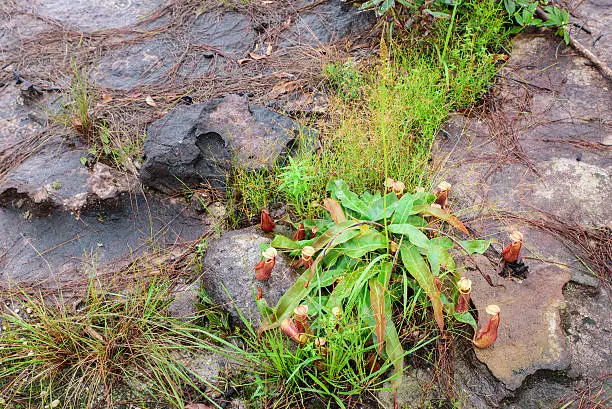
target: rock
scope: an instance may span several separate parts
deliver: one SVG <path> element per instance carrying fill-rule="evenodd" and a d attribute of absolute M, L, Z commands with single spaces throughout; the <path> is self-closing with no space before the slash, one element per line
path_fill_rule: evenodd
<path fill-rule="evenodd" d="M 494 376 L 502 382 L 510 391 L 518 389 L 526 377 L 541 369 L 552 370 L 566 370 L 569 364 L 569 356 L 564 333 L 561 324 L 560 312 L 565 306 L 562 288 L 570 279 L 570 273 L 552 265 L 540 264 L 534 261 L 529 263 L 530 275 L 521 283 L 501 278 L 492 272 L 491 276 L 495 287 L 491 287 L 477 270 L 469 271 L 465 273 L 473 282 L 471 299 L 478 310 L 479 326 L 481 328 L 489 317 L 485 311 L 486 305 L 497 304 L 501 308 L 499 329 L 497 341 L 493 346 L 485 349 L 475 349 L 476 357 L 487 366 Z M 475 257 L 482 271 L 493 272 L 492 266 L 484 256 Z"/>
<path fill-rule="evenodd" d="M 562 318 L 567 338 L 567 342 L 571 357 L 571 363 L 568 372 L 570 376 L 586 379 L 598 379 L 607 374 L 612 366 L 612 346 L 609 341 L 612 337 L 612 302 L 610 296 L 610 289 L 604 286 L 594 292 L 586 288 L 571 283 L 566 286 L 564 293 L 567 305 L 566 311 Z"/>
<path fill-rule="evenodd" d="M 141 85 L 157 83 L 161 82 L 165 73 L 172 67 L 178 57 L 176 54 L 179 44 L 175 39 L 160 37 L 152 40 L 134 44 L 127 47 L 109 51 L 101 56 L 97 69 L 93 74 L 93 78 L 98 86 L 122 89 L 131 89 Z"/>
<path fill-rule="evenodd" d="M 76 2 L 71 0 L 51 0 L 37 3 L 33 12 L 45 17 L 57 20 L 69 26 L 75 27 L 86 32 L 109 28 L 116 28 L 133 24 L 138 22 L 142 17 L 151 13 L 157 8 L 163 4 L 163 0 L 113 0 L 101 2 L 97 0 L 80 0 Z"/>
<path fill-rule="evenodd" d="M 403 376 L 403 381 L 397 392 L 396 397 L 392 390 L 389 381 L 382 386 L 390 389 L 382 390 L 378 393 L 378 400 L 382 408 L 389 409 L 394 408 L 394 397 L 398 407 L 405 409 L 419 409 L 424 407 L 425 403 L 429 401 L 431 390 L 429 387 L 433 382 L 433 374 L 420 368 L 416 368 L 405 372 Z"/>
<path fill-rule="evenodd" d="M 248 169 L 259 169 L 272 164 L 295 137 L 298 130 L 297 124 L 288 118 L 262 107 L 249 105 L 246 99 L 234 94 L 227 97 L 189 106 L 178 106 L 149 127 L 144 148 L 146 160 L 141 169 L 141 179 L 144 184 L 166 192 L 175 192 L 183 190 L 185 186 L 196 187 L 202 184 L 220 188 L 225 186 L 227 174 L 234 162 Z"/>
<path fill-rule="evenodd" d="M 340 0 L 330 0 L 321 3 L 302 13 L 298 16 L 296 22 L 287 32 L 282 34 L 282 40 L 279 46 L 284 47 L 299 45 L 315 45 L 319 43 L 328 43 L 344 39 L 350 36 L 357 36 L 372 28 L 376 20 L 374 12 L 360 12 L 358 8 Z"/>
<path fill-rule="evenodd" d="M 131 89 L 143 84 L 159 84 L 165 80 L 167 72 L 179 62 L 176 73 L 179 77 L 200 76 L 213 71 L 220 71 L 229 64 L 235 64 L 235 60 L 246 57 L 255 46 L 256 34 L 249 19 L 244 15 L 234 12 L 224 12 L 214 9 L 200 15 L 188 29 L 186 42 L 182 39 L 160 35 L 154 39 L 119 49 L 111 50 L 102 56 L 94 77 L 98 85 L 123 89 Z M 196 47 L 202 51 L 181 56 L 183 48 Z"/>
<path fill-rule="evenodd" d="M 228 310 L 236 324 L 242 323 L 236 309 L 239 309 L 246 319 L 256 326 L 262 321 L 255 300 L 258 287 L 262 289 L 263 297 L 270 306 L 275 306 L 279 299 L 294 283 L 299 275 L 289 266 L 289 262 L 279 253 L 270 279 L 266 282 L 260 282 L 254 278 L 254 266 L 262 259 L 260 246 L 269 245 L 271 239 L 263 235 L 258 225 L 243 229 L 232 231 L 224 234 L 210 246 L 203 260 L 203 267 L 202 282 L 210 297 L 221 306 Z"/>
<path fill-rule="evenodd" d="M 495 237 L 503 243 L 508 243 L 507 231 L 520 229 L 526 236 L 525 255 L 566 264 L 573 280 L 594 286 L 593 275 L 583 264 L 583 260 L 591 268 L 587 254 L 580 254 L 580 246 L 589 244 L 576 239 L 571 234 L 547 230 L 548 213 L 570 227 L 583 228 L 601 228 L 612 224 L 612 208 L 608 202 L 612 194 L 612 150 L 601 143 L 609 132 L 602 124 L 612 120 L 612 107 L 610 103 L 609 82 L 594 68 L 584 64 L 585 60 L 570 52 L 559 53 L 559 40 L 550 33 L 519 34 L 513 41 L 513 53 L 499 75 L 504 79 L 495 87 L 495 107 L 482 117 L 468 118 L 460 114 L 453 116 L 437 140 L 436 158 L 446 179 L 453 184 L 452 205 L 457 209 L 465 209 L 465 216 L 474 220 L 470 226 L 482 237 Z M 575 241 L 577 254 L 567 249 Z M 533 223 L 543 221 L 539 228 Z M 571 243 L 561 239 L 564 235 Z"/>
<path fill-rule="evenodd" d="M 81 158 L 87 156 L 87 148 L 72 148 L 60 140 L 54 140 L 35 151 L 19 165 L 9 171 L 5 179 L 0 185 L 0 204 L 21 207 L 18 203 L 26 203 L 31 206 L 29 210 L 37 212 L 46 212 L 51 207 L 61 207 L 72 210 L 80 210 L 96 201 L 114 199 L 125 193 L 132 191 L 136 186 L 137 180 L 132 176 L 120 172 L 98 162 L 91 171 L 81 163 Z"/>
<path fill-rule="evenodd" d="M 201 284 L 199 280 L 197 280 L 189 284 L 180 284 L 173 290 L 172 294 L 174 299 L 168 308 L 170 314 L 174 317 L 186 320 L 191 320 L 195 318 L 198 312 L 195 304 L 200 302 L 199 291 L 200 293 Z"/>
<path fill-rule="evenodd" d="M 164 199 L 151 194 L 133 193 L 120 198 L 113 207 L 96 207 L 83 209 L 78 216 L 58 208 L 52 208 L 47 216 L 37 216 L 21 209 L 0 208 L 0 260 L 0 286 L 18 282 L 40 283 L 54 289 L 63 284 L 70 286 L 74 283 L 85 282 L 93 267 L 100 272 L 110 270 L 115 271 L 148 251 L 163 252 L 182 243 L 195 240 L 205 232 L 205 220 L 189 211 L 187 204 L 177 200 Z"/>

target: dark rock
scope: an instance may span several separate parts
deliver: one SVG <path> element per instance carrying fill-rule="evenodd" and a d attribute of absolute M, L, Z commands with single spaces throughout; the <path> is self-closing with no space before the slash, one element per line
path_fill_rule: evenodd
<path fill-rule="evenodd" d="M 309 10 L 300 14 L 295 23 L 287 32 L 281 35 L 282 40 L 279 46 L 283 47 L 299 45 L 315 45 L 319 43 L 328 43 L 352 37 L 357 37 L 373 27 L 376 20 L 374 12 L 360 12 L 357 7 L 340 0 L 329 0 L 313 7 Z"/>
<path fill-rule="evenodd" d="M 130 89 L 142 84 L 156 84 L 164 81 L 170 68 L 177 68 L 176 74 L 183 77 L 200 76 L 208 72 L 217 71 L 240 58 L 246 57 L 255 45 L 256 35 L 249 19 L 244 15 L 234 12 L 222 12 L 218 10 L 211 10 L 199 16 L 188 30 L 186 39 L 181 39 L 163 36 L 127 47 L 110 51 L 103 55 L 94 76 L 98 85 L 123 89 Z M 196 48 L 197 52 L 183 54 L 188 47 Z"/>
<path fill-rule="evenodd" d="M 275 306 L 280 298 L 295 282 L 298 275 L 280 253 L 277 257 L 276 262 L 270 279 L 265 282 L 260 282 L 254 278 L 254 266 L 262 259 L 260 245 L 269 245 L 271 239 L 263 235 L 258 226 L 248 228 L 229 232 L 224 234 L 210 246 L 203 261 L 203 269 L 202 282 L 210 297 L 221 306 L 228 310 L 233 318 L 235 324 L 241 323 L 237 309 L 251 322 L 256 325 L 262 321 L 255 300 L 258 287 L 261 287 L 265 299 L 270 306 Z"/>
<path fill-rule="evenodd" d="M 117 171 L 101 163 L 97 163 L 92 170 L 82 165 L 81 158 L 87 155 L 86 148 L 69 148 L 60 139 L 48 143 L 33 153 L 19 165 L 9 171 L 4 180 L 0 185 L 0 204 L 6 205 L 10 204 L 14 206 L 20 200 L 31 206 L 30 211 L 40 211 L 45 212 L 50 207 L 62 207 L 72 210 L 79 210 L 95 201 L 113 199 L 124 193 L 131 191 L 135 186 L 137 181 L 134 177 Z"/>
<path fill-rule="evenodd" d="M 179 201 L 162 199 L 150 194 L 146 197 L 141 193 L 133 193 L 128 197 L 121 197 L 119 204 L 111 208 L 101 207 L 82 210 L 78 216 L 60 209 L 51 209 L 51 213 L 44 217 L 28 216 L 28 212 L 9 208 L 0 208 L 0 266 L 0 285 L 18 282 L 36 282 L 54 288 L 87 279 L 92 270 L 101 271 L 112 270 L 125 265 L 145 252 L 153 250 L 161 252 L 178 244 L 194 240 L 204 233 L 205 225 L 203 219 L 189 212 L 188 205 Z"/>
<path fill-rule="evenodd" d="M 574 377 L 581 377 L 585 379 L 597 379 L 607 374 L 612 366 L 612 346 L 610 342 L 612 335 L 612 302 L 610 296 L 610 289 L 603 286 L 594 293 L 587 288 L 570 283 L 564 290 L 567 307 L 562 317 L 565 331 L 567 335 L 567 342 L 571 358 L 570 368 L 568 374 Z"/>
<path fill-rule="evenodd" d="M 225 186 L 227 173 L 235 163 L 248 169 L 258 169 L 271 165 L 294 138 L 298 128 L 296 123 L 281 115 L 262 107 L 250 106 L 245 98 L 235 95 L 231 95 L 221 99 L 217 99 L 204 103 L 187 106 L 179 106 L 150 126 L 148 130 L 144 148 L 146 160 L 141 169 L 141 179 L 144 184 L 166 192 L 182 191 L 186 185 L 191 187 L 206 183 L 220 189 Z"/>

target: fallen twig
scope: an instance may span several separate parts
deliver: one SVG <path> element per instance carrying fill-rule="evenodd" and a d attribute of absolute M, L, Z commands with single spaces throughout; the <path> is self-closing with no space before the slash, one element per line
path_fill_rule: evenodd
<path fill-rule="evenodd" d="M 569 45 L 571 46 L 586 58 L 592 62 L 593 64 L 607 79 L 612 80 L 612 69 L 608 66 L 600 59 L 583 45 L 573 36 L 572 36 L 567 28 L 563 28 L 566 30 L 569 40 Z M 542 9 L 539 6 L 536 10 L 536 14 L 545 21 L 549 20 L 548 14 Z"/>

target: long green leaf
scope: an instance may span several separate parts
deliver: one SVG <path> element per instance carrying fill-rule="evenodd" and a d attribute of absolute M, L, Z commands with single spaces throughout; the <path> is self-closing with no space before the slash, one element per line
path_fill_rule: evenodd
<path fill-rule="evenodd" d="M 429 247 L 429 240 L 425 234 L 417 228 L 410 224 L 392 224 L 388 226 L 388 230 L 393 233 L 398 234 L 406 235 L 411 243 L 417 246 L 425 249 Z"/>
<path fill-rule="evenodd" d="M 368 229 L 360 232 L 360 234 L 345 242 L 342 246 L 337 248 L 341 253 L 353 258 L 359 258 L 368 253 L 381 249 L 387 248 L 388 242 L 386 236 L 372 229 Z"/>
<path fill-rule="evenodd" d="M 394 366 L 393 377 L 391 381 L 391 386 L 395 391 L 402 385 L 404 362 L 404 352 L 395 326 L 390 311 L 387 315 L 387 319 L 385 341 L 386 341 L 385 350 L 387 356 Z"/>
<path fill-rule="evenodd" d="M 435 284 L 434 277 L 430 271 L 429 267 L 419 252 L 416 246 L 403 244 L 400 249 L 402 261 L 409 273 L 414 277 L 430 299 L 434 312 L 434 317 L 441 331 L 444 331 L 444 326 L 443 305 L 440 297 L 440 293 Z"/>
<path fill-rule="evenodd" d="M 330 182 L 326 188 L 331 192 L 332 196 L 336 197 L 341 203 L 343 207 L 347 208 L 356 212 L 363 217 L 367 216 L 368 205 L 360 199 L 359 199 L 358 195 L 351 191 L 348 186 L 344 181 L 340 180 L 336 180 Z"/>
<path fill-rule="evenodd" d="M 332 239 L 336 245 L 347 241 L 356 236 L 360 233 L 357 223 L 350 221 L 346 221 L 333 226 L 327 230 L 313 242 L 312 247 L 317 251 L 318 251 L 325 247 Z"/>

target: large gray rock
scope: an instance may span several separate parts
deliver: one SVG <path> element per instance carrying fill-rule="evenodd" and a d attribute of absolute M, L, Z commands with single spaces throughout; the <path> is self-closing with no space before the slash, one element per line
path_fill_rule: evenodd
<path fill-rule="evenodd" d="M 179 106 L 151 125 L 148 130 L 144 148 L 146 160 L 141 169 L 141 179 L 144 184 L 166 192 L 181 191 L 185 186 L 196 187 L 202 184 L 209 184 L 220 189 L 225 186 L 227 173 L 235 163 L 248 169 L 258 169 L 271 165 L 291 141 L 295 139 L 298 128 L 296 123 L 281 115 L 262 107 L 250 106 L 245 98 L 235 95 L 230 95 L 224 98 L 189 106 Z"/>
<path fill-rule="evenodd" d="M 254 278 L 254 266 L 262 259 L 260 245 L 269 245 L 271 239 L 263 235 L 258 226 L 229 232 L 224 234 L 210 246 L 203 261 L 203 269 L 202 282 L 210 297 L 230 312 L 235 324 L 241 322 L 237 310 L 241 312 L 247 320 L 256 325 L 262 321 L 255 300 L 258 287 L 262 289 L 263 297 L 270 306 L 275 306 L 279 299 L 295 282 L 299 274 L 295 272 L 281 254 L 278 255 L 271 277 L 265 282 L 260 282 Z"/>
<path fill-rule="evenodd" d="M 84 31 L 92 31 L 100 29 L 121 27 L 136 23 L 144 16 L 152 12 L 163 4 L 163 0 L 107 0 L 103 1 L 95 0 L 45 0 L 36 4 L 34 12 L 44 17 L 55 19 L 69 26 L 75 27 Z"/>
<path fill-rule="evenodd" d="M 149 252 L 165 255 L 182 243 L 194 240 L 204 233 L 206 226 L 201 217 L 191 213 L 187 204 L 178 200 L 162 199 L 152 194 L 133 193 L 120 199 L 114 207 L 98 207 L 82 210 L 78 215 L 59 209 L 51 209 L 49 216 L 32 216 L 22 209 L 0 208 L 0 287 L 14 283 L 40 283 L 53 289 L 65 285 L 67 294 L 74 283 L 85 284 L 92 271 L 116 271 L 130 263 L 135 258 Z M 147 260 L 153 264 L 152 256 Z"/>
<path fill-rule="evenodd" d="M 96 163 L 92 169 L 88 169 L 81 162 L 81 158 L 88 156 L 86 148 L 69 148 L 63 141 L 57 140 L 46 144 L 34 152 L 19 165 L 9 171 L 4 179 L 0 184 L 0 204 L 21 208 L 23 204 L 28 205 L 30 211 L 46 212 L 50 207 L 61 207 L 71 210 L 79 210 L 96 202 L 117 198 L 121 195 L 131 191 L 136 187 L 137 179 L 131 175 L 120 172 L 101 163 Z"/>
<path fill-rule="evenodd" d="M 215 9 L 206 12 L 199 16 L 187 30 L 183 38 L 168 36 L 158 36 L 152 39 L 123 48 L 108 51 L 102 57 L 94 76 L 98 85 L 123 89 L 130 89 L 143 84 L 158 84 L 164 81 L 169 70 L 174 67 L 177 75 L 185 77 L 198 76 L 218 71 L 230 64 L 235 64 L 236 60 L 246 57 L 255 47 L 256 34 L 247 16 L 234 12 L 224 12 Z M 185 54 L 186 49 L 198 50 Z"/>
<path fill-rule="evenodd" d="M 316 3 L 312 1 L 301 2 L 306 11 L 300 14 L 292 27 L 281 35 L 282 40 L 278 46 L 282 47 L 301 45 L 315 45 L 321 43 L 328 43 L 348 38 L 353 39 L 372 28 L 376 20 L 374 12 L 360 12 L 358 8 L 349 3 L 338 0 L 330 0 L 321 3 L 311 8 L 305 8 L 310 3 Z"/>

